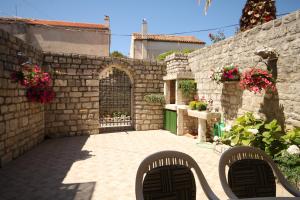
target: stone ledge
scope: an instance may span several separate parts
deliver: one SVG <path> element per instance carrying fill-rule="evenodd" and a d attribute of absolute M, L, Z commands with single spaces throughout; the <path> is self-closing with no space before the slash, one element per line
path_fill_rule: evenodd
<path fill-rule="evenodd" d="M 192 110 L 188 109 L 188 115 L 192 117 L 200 118 L 201 119 L 210 119 L 214 117 L 220 117 L 221 113 L 212 112 L 202 111 Z"/>
<path fill-rule="evenodd" d="M 184 54 L 180 53 L 174 53 L 170 55 L 165 58 L 165 62 L 168 62 L 174 60 L 187 60 L 188 56 Z"/>

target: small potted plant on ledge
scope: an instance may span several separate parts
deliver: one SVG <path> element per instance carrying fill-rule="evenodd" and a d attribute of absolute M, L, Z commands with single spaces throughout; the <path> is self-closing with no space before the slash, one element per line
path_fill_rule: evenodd
<path fill-rule="evenodd" d="M 240 79 L 240 71 L 238 67 L 231 64 L 232 65 L 222 67 L 218 67 L 216 70 L 212 70 L 213 72 L 210 78 L 218 84 L 223 83 L 229 81 L 239 81 Z"/>
<path fill-rule="evenodd" d="M 201 98 L 200 102 L 199 100 L 197 100 L 191 101 L 189 104 L 189 108 L 192 110 L 204 111 L 208 109 L 207 108 L 208 104 L 204 98 Z"/>

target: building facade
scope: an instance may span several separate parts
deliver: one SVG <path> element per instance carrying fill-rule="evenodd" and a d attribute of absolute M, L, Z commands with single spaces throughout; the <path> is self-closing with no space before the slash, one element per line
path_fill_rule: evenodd
<path fill-rule="evenodd" d="M 141 59 L 145 59 L 154 60 L 159 55 L 165 52 L 172 50 L 178 50 L 189 49 L 193 50 L 201 48 L 205 46 L 205 42 L 202 41 L 193 36 L 180 36 L 168 35 L 152 34 L 148 34 L 148 29 L 146 20 L 143 20 L 141 33 L 133 33 L 131 39 L 130 58 Z"/>
<path fill-rule="evenodd" d="M 105 15 L 104 24 L 99 24 L 81 23 L 58 21 L 41 20 L 18 18 L 0 18 L 0 28 L 21 39 L 27 43 L 43 51 L 55 53 L 62 53 L 83 54 L 99 56 L 109 56 L 110 48 L 110 34 L 109 17 Z"/>

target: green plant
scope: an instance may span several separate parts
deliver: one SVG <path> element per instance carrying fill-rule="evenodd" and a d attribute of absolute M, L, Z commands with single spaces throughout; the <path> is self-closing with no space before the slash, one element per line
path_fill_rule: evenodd
<path fill-rule="evenodd" d="M 300 128 L 296 128 L 294 129 L 289 131 L 284 135 L 281 137 L 282 142 L 287 145 L 298 145 L 299 147 L 300 143 Z"/>
<path fill-rule="evenodd" d="M 161 104 L 165 103 L 165 100 L 164 95 L 160 94 L 152 93 L 154 94 L 148 94 L 144 96 L 144 100 L 149 103 L 161 103 Z"/>
<path fill-rule="evenodd" d="M 200 101 L 196 103 L 196 109 L 200 111 L 203 111 L 207 109 L 207 105 L 208 105 L 206 102 Z"/>
<path fill-rule="evenodd" d="M 275 154 L 274 160 L 278 165 L 280 169 L 289 181 L 291 184 L 295 185 L 298 189 L 299 191 L 300 187 L 300 156 L 296 154 L 290 154 L 286 151 L 288 150 L 284 150 L 282 151 L 276 155 Z"/>
<path fill-rule="evenodd" d="M 281 127 L 275 119 L 271 121 L 271 122 L 264 125 L 265 130 L 262 134 L 262 141 L 264 144 L 264 151 L 271 156 L 273 156 L 279 152 L 284 149 L 283 143 L 281 141 L 281 137 L 283 136 Z"/>
<path fill-rule="evenodd" d="M 254 117 L 253 113 L 247 113 L 242 116 L 236 119 L 230 131 L 225 131 L 222 140 L 223 143 L 228 144 L 232 146 L 237 146 L 241 145 L 257 147 L 263 150 L 272 157 L 279 152 L 283 150 L 286 146 L 282 141 L 282 136 L 283 136 L 281 127 L 275 119 L 269 123 L 262 120 Z"/>
<path fill-rule="evenodd" d="M 111 58 L 112 57 L 125 58 L 127 57 L 120 52 L 118 51 L 112 51 L 114 52 L 110 53 Z"/>
<path fill-rule="evenodd" d="M 166 57 L 174 53 L 178 53 L 187 54 L 192 52 L 195 50 L 188 49 L 186 48 L 182 50 L 172 50 L 165 52 L 161 54 L 156 57 L 156 60 L 160 61 L 164 61 Z"/>
<path fill-rule="evenodd" d="M 197 101 L 193 101 L 189 102 L 189 108 L 192 110 L 196 110 Z"/>
<path fill-rule="evenodd" d="M 261 130 L 264 124 L 263 120 L 254 117 L 253 113 L 248 112 L 243 115 L 244 116 L 239 117 L 235 120 L 234 124 L 231 129 L 232 130 L 226 131 L 225 131 L 221 139 L 223 143 L 228 144 L 232 146 L 241 146 L 239 145 L 254 146 L 259 147 L 261 143 L 260 140 L 260 136 L 257 136 Z"/>
<path fill-rule="evenodd" d="M 195 81 L 193 80 L 180 80 L 178 83 L 178 87 L 182 92 L 183 96 L 188 97 L 188 98 L 193 97 L 196 92 L 197 86 Z"/>

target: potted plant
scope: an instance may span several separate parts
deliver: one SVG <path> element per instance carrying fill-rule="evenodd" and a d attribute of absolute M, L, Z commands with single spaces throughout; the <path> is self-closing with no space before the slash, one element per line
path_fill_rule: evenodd
<path fill-rule="evenodd" d="M 206 101 L 202 101 L 203 100 L 199 101 L 192 101 L 189 103 L 189 107 L 191 110 L 195 110 L 202 111 L 206 110 L 207 108 L 208 103 Z"/>
<path fill-rule="evenodd" d="M 248 90 L 255 93 L 261 93 L 262 90 L 268 90 L 275 91 L 276 89 L 275 81 L 272 76 L 272 75 L 269 71 L 254 67 L 247 70 L 243 73 L 240 81 L 240 85 L 242 89 Z"/>

